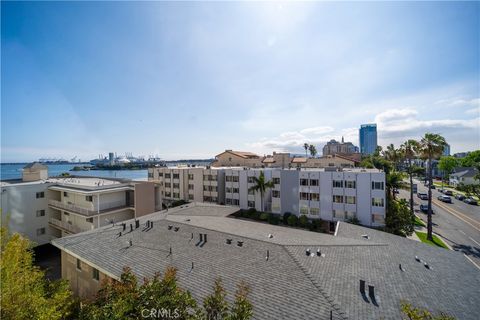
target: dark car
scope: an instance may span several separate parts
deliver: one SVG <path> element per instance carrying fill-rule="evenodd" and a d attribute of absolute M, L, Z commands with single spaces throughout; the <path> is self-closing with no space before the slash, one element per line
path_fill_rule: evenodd
<path fill-rule="evenodd" d="M 463 200 L 463 201 L 468 204 L 473 205 L 478 205 L 478 202 L 474 199 L 470 197 L 468 197 Z"/>
<path fill-rule="evenodd" d="M 420 211 L 424 213 L 428 213 L 428 205 L 425 204 L 421 204 L 420 207 Z M 434 214 L 433 208 L 432 210 L 432 214 Z"/>
<path fill-rule="evenodd" d="M 431 189 L 436 189 L 435 185 L 433 185 L 432 184 Z"/>
<path fill-rule="evenodd" d="M 444 194 L 449 196 L 453 196 L 453 192 L 450 190 L 446 190 L 445 189 Z"/>
<path fill-rule="evenodd" d="M 463 195 L 461 194 L 457 194 L 456 193 L 455 198 L 461 201 L 463 201 L 466 197 Z"/>
<path fill-rule="evenodd" d="M 425 193 L 419 193 L 418 192 L 417 197 L 423 200 L 427 200 L 428 199 L 428 195 Z"/>
<path fill-rule="evenodd" d="M 439 195 L 437 199 L 443 202 L 450 203 L 452 203 L 451 197 L 449 196 L 443 195 Z"/>

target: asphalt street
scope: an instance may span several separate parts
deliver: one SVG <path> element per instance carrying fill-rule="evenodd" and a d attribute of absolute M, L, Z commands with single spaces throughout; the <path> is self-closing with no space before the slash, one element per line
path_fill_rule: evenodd
<path fill-rule="evenodd" d="M 463 252 L 480 270 L 480 206 L 469 205 L 452 197 L 453 204 L 443 203 L 436 198 L 442 194 L 436 188 L 432 192 L 432 207 L 435 214 L 432 216 L 433 226 L 433 231 L 445 241 L 454 250 Z M 418 216 L 426 223 L 427 219 L 427 215 L 419 211 L 419 205 L 423 203 L 427 204 L 427 200 L 422 200 L 414 194 L 415 209 Z M 416 181 L 419 193 L 428 193 L 427 189 L 421 181 Z M 401 190 L 399 196 L 408 200 L 410 195 L 409 191 Z"/>

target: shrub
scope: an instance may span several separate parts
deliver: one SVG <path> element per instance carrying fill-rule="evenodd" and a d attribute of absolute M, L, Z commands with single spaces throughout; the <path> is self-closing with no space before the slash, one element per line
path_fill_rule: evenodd
<path fill-rule="evenodd" d="M 302 227 L 306 227 L 309 222 L 309 221 L 306 215 L 301 215 L 298 221 L 299 225 Z"/>
<path fill-rule="evenodd" d="M 290 215 L 287 220 L 288 225 L 291 226 L 296 226 L 298 222 L 298 220 L 297 216 L 293 215 Z"/>
<path fill-rule="evenodd" d="M 279 216 L 274 214 L 271 214 L 269 217 L 268 221 L 270 224 L 277 225 L 279 224 L 279 220 L 280 220 Z"/>
<path fill-rule="evenodd" d="M 269 220 L 270 214 L 265 212 L 264 212 L 260 214 L 259 219 L 263 221 L 265 221 Z"/>
<path fill-rule="evenodd" d="M 315 231 L 319 231 L 319 232 L 323 231 L 323 226 L 322 228 L 323 221 L 320 219 L 312 219 L 311 224 L 312 230 Z"/>
<path fill-rule="evenodd" d="M 286 224 L 288 223 L 288 219 L 291 215 L 291 213 L 289 212 L 285 212 L 283 216 L 283 223 Z"/>

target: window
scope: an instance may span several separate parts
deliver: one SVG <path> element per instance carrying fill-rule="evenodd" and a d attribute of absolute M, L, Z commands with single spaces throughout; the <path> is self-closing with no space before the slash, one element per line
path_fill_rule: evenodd
<path fill-rule="evenodd" d="M 309 193 L 301 192 L 300 195 L 300 200 L 309 200 Z"/>
<path fill-rule="evenodd" d="M 189 190 L 194 190 L 194 185 L 193 184 L 189 184 L 188 187 Z"/>
<path fill-rule="evenodd" d="M 38 210 L 36 211 L 36 215 L 37 217 L 41 217 L 45 216 L 45 211 L 43 208 L 42 210 Z"/>
<path fill-rule="evenodd" d="M 232 188 L 232 192 L 235 193 L 239 193 L 239 188 Z M 215 188 L 216 190 L 216 187 Z"/>
<path fill-rule="evenodd" d="M 170 179 L 171 178 L 171 174 L 169 173 L 165 173 L 165 177 L 166 179 Z"/>
<path fill-rule="evenodd" d="M 372 190 L 384 190 L 384 182 L 380 182 L 372 181 Z"/>
<path fill-rule="evenodd" d="M 76 266 L 77 270 L 82 270 L 81 267 L 81 263 L 80 259 L 77 258 Z"/>
<path fill-rule="evenodd" d="M 345 220 L 351 219 L 355 217 L 356 217 L 356 212 L 352 211 L 345 211 Z"/>
<path fill-rule="evenodd" d="M 333 180 L 333 188 L 343 188 L 343 180 Z"/>
<path fill-rule="evenodd" d="M 342 213 L 338 210 L 333 210 L 332 213 L 333 218 L 337 218 L 340 217 L 340 213 Z"/>
<path fill-rule="evenodd" d="M 40 228 L 36 230 L 37 237 L 38 236 L 40 236 L 45 234 L 45 228 Z"/>
<path fill-rule="evenodd" d="M 249 188 L 248 190 L 248 194 L 250 195 L 254 195 L 255 193 L 255 191 L 254 190 Z"/>
<path fill-rule="evenodd" d="M 300 185 L 303 186 L 308 186 L 308 179 L 300 179 Z"/>
<path fill-rule="evenodd" d="M 237 199 L 233 199 L 227 198 L 226 200 L 226 204 L 229 205 L 237 205 L 238 207 L 239 203 L 239 200 Z"/>
<path fill-rule="evenodd" d="M 280 191 L 276 190 L 273 190 L 272 193 L 272 197 L 275 198 L 280 198 Z"/>
<path fill-rule="evenodd" d="M 159 178 L 162 177 L 163 177 L 163 173 L 161 172 L 158 173 Z"/>
<path fill-rule="evenodd" d="M 372 198 L 372 206 L 377 207 L 383 207 L 384 205 L 384 199 L 382 198 Z"/>
<path fill-rule="evenodd" d="M 315 208 L 314 207 L 310 208 L 310 215 L 319 215 L 319 208 Z"/>
<path fill-rule="evenodd" d="M 248 179 L 248 183 L 255 183 L 255 177 L 251 176 L 249 176 Z"/>
<path fill-rule="evenodd" d="M 64 191 L 63 194 L 64 197 L 68 197 L 68 193 Z"/>
<path fill-rule="evenodd" d="M 153 178 L 153 173 L 149 172 L 148 173 L 148 178 Z"/>
<path fill-rule="evenodd" d="M 248 201 L 247 204 L 248 207 L 251 208 L 255 208 L 255 201 Z"/>
<path fill-rule="evenodd" d="M 356 202 L 356 197 L 354 196 L 346 196 L 345 198 L 345 202 L 348 204 L 355 204 Z"/>
<path fill-rule="evenodd" d="M 274 178 L 272 179 L 273 183 L 274 184 L 280 184 L 280 178 Z"/>
<path fill-rule="evenodd" d="M 91 218 L 86 218 L 86 222 L 93 223 L 93 217 L 89 217 Z"/>
<path fill-rule="evenodd" d="M 173 193 L 173 198 L 180 198 L 180 194 L 178 193 Z"/>
<path fill-rule="evenodd" d="M 93 202 L 93 196 L 89 195 L 91 196 L 86 196 L 86 201 L 89 202 Z"/>
<path fill-rule="evenodd" d="M 304 215 L 308 214 L 309 210 L 310 209 L 306 206 L 302 206 L 300 209 L 300 214 L 303 215 Z"/>
<path fill-rule="evenodd" d="M 317 193 L 311 193 L 310 196 L 310 200 L 315 201 L 319 201 L 319 194 Z"/>
<path fill-rule="evenodd" d="M 188 180 L 193 180 L 194 179 L 194 175 L 192 174 L 188 174 Z"/>
<path fill-rule="evenodd" d="M 193 194 L 189 194 L 188 196 L 189 200 L 194 200 L 194 195 Z"/>
<path fill-rule="evenodd" d="M 226 182 L 232 182 L 232 176 L 226 176 Z"/>
<path fill-rule="evenodd" d="M 165 197 L 171 197 L 171 192 L 165 192 Z"/>
<path fill-rule="evenodd" d="M 356 181 L 345 181 L 345 187 L 348 188 L 355 189 L 356 187 Z"/>
<path fill-rule="evenodd" d="M 333 202 L 336 203 L 343 203 L 343 196 L 337 195 L 333 195 Z"/>
<path fill-rule="evenodd" d="M 99 270 L 95 268 L 92 268 L 92 278 L 97 281 L 99 281 Z"/>
<path fill-rule="evenodd" d="M 173 183 L 173 188 L 175 189 L 179 189 L 179 183 Z"/>
<path fill-rule="evenodd" d="M 311 179 L 310 182 L 310 186 L 319 186 L 319 180 L 317 179 Z"/>
<path fill-rule="evenodd" d="M 380 214 L 372 214 L 371 217 L 372 223 L 376 223 L 383 224 L 384 222 L 384 216 Z"/>
<path fill-rule="evenodd" d="M 178 173 L 174 173 L 173 175 L 173 179 L 179 179 L 179 174 Z"/>
<path fill-rule="evenodd" d="M 37 192 L 36 195 L 37 200 L 39 198 L 44 198 L 44 192 Z"/>
<path fill-rule="evenodd" d="M 170 188 L 171 187 L 171 183 L 167 182 L 166 181 L 165 186 L 166 188 Z"/>
<path fill-rule="evenodd" d="M 232 176 L 233 182 L 239 182 L 239 177 L 237 176 Z"/>

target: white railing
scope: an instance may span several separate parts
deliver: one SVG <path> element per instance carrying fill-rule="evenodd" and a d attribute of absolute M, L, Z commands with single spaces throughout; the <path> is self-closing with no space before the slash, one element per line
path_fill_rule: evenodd
<path fill-rule="evenodd" d="M 98 212 L 96 211 L 80 207 L 72 204 L 68 204 L 55 200 L 48 200 L 48 204 L 55 207 L 65 210 L 70 211 L 84 215 L 89 216 L 98 214 Z"/>
<path fill-rule="evenodd" d="M 50 218 L 49 221 L 49 223 L 55 226 L 68 231 L 68 232 L 75 233 L 79 233 L 85 231 L 78 227 L 70 224 L 66 222 L 58 220 L 59 219 Z"/>

